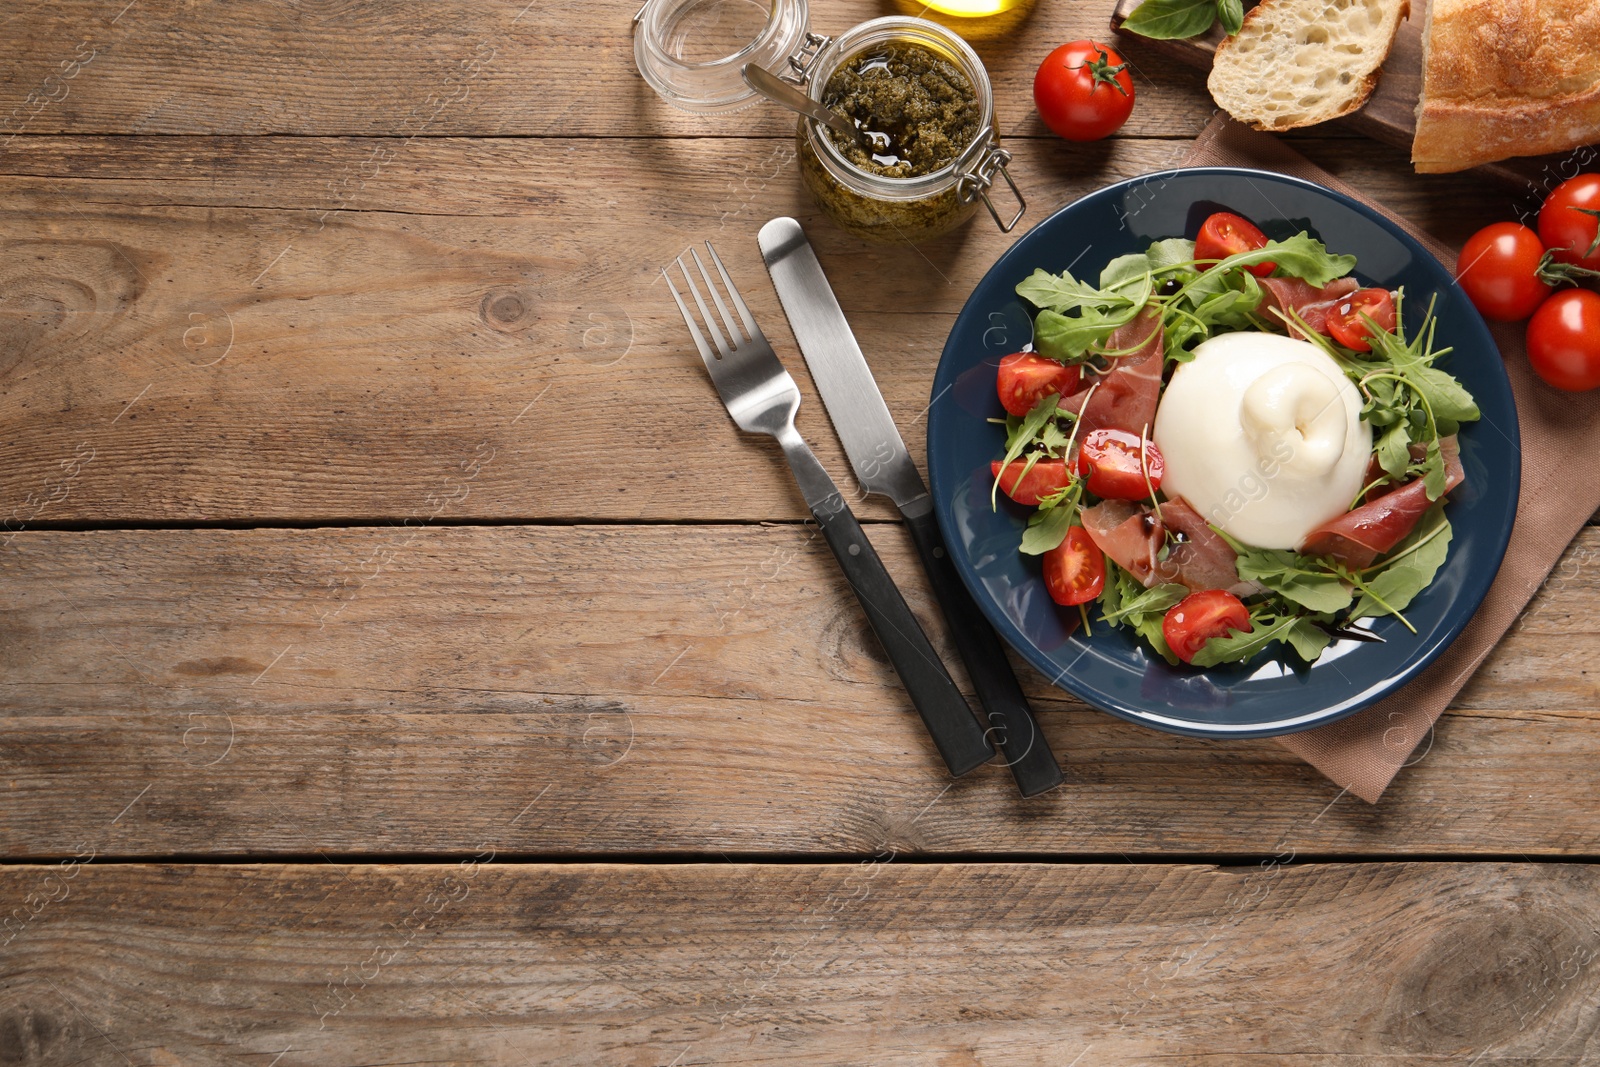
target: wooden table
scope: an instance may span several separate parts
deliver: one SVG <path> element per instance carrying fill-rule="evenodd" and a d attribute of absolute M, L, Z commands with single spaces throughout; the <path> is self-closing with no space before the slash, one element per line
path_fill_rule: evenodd
<path fill-rule="evenodd" d="M 687 245 L 713 237 L 807 396 L 800 427 L 841 480 L 847 470 L 761 267 L 753 235 L 766 218 L 795 213 L 807 226 L 916 456 L 936 354 L 966 293 L 1008 242 L 985 218 L 924 247 L 864 247 L 827 224 L 797 186 L 789 121 L 763 109 L 702 121 L 662 105 L 633 71 L 629 3 L 18 0 L 0 13 L 0 204 L 0 576 L 0 902 L 0 1063 L 53 1064 L 1088 1064 L 1563 1063 L 1600 1060 L 1600 803 L 1595 662 L 1600 532 L 1585 531 L 1536 601 L 1376 807 L 1355 800 L 1270 741 L 1220 743 L 1166 736 L 1101 715 L 1021 672 L 1068 779 L 1054 794 L 1022 802 L 1001 766 L 949 781 L 770 443 L 739 435 L 718 404 L 657 272 Z M 1124 132 L 1103 144 L 1070 145 L 1048 135 L 1030 109 L 1031 74 L 1048 46 L 1105 31 L 1106 0 L 1056 0 L 979 39 L 1032 220 L 1104 182 L 1174 164 L 1213 112 L 1200 77 L 1131 46 L 1140 100 Z M 1313 159 L 1449 241 L 1512 211 L 1517 193 L 1472 176 L 1415 178 L 1401 153 L 1331 128 L 1294 139 Z M 931 599 L 897 516 L 875 500 L 857 509 L 914 607 L 932 621 Z M 891 10 L 865 0 L 829 0 L 812 12 L 824 32 Z"/>

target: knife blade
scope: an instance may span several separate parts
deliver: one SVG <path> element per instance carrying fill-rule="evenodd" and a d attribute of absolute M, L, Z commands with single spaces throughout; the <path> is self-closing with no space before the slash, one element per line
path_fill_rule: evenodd
<path fill-rule="evenodd" d="M 764 260 L 805 361 L 863 490 L 890 497 L 906 520 L 956 644 L 1022 796 L 1034 796 L 1060 784 L 1063 776 L 1013 673 L 1000 640 L 980 612 L 956 570 L 940 535 L 929 492 L 914 464 L 833 291 L 799 222 L 783 216 L 765 224 L 757 236 Z"/>

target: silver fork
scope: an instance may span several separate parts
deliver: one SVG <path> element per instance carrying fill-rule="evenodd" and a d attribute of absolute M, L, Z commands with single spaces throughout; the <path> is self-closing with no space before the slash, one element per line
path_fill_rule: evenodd
<path fill-rule="evenodd" d="M 995 754 L 979 724 L 834 483 L 796 429 L 795 418 L 802 396 L 754 319 L 710 242 L 705 244 L 738 317 L 737 322 L 694 248 L 687 251 L 719 315 L 714 317 L 682 254 L 675 261 L 704 323 L 704 332 L 666 269 L 662 272 L 723 402 L 736 424 L 747 432 L 768 434 L 778 440 L 806 501 L 864 611 L 952 774 L 958 777 L 987 761 Z"/>

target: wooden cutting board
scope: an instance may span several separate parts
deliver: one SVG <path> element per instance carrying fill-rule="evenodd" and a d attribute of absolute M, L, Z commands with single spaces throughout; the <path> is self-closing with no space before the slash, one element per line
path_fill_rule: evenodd
<path fill-rule="evenodd" d="M 1402 22 L 1376 88 L 1364 107 L 1351 115 L 1335 121 L 1379 141 L 1409 150 L 1416 130 L 1415 111 L 1420 94 L 1422 75 L 1422 36 L 1429 0 L 1411 0 L 1411 18 Z M 1542 196 L 1572 172 L 1563 173 L 1560 166 L 1565 156 L 1555 155 L 1508 160 L 1476 168 L 1524 188 L 1531 195 Z M 1216 24 L 1207 35 L 1183 40 L 1154 40 L 1130 33 L 1122 34 L 1126 40 L 1138 42 L 1138 49 L 1164 55 L 1204 70 L 1210 69 L 1214 52 L 1226 35 Z M 1144 0 L 1118 0 L 1111 19 L 1112 29 L 1122 33 L 1122 23 Z"/>

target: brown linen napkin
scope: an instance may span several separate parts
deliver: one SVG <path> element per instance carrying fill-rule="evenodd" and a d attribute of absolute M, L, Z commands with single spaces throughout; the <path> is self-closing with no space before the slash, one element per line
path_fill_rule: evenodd
<path fill-rule="evenodd" d="M 1521 432 L 1522 482 L 1517 516 L 1506 557 L 1488 595 L 1462 634 L 1423 674 L 1389 698 L 1339 722 L 1279 739 L 1281 744 L 1366 801 L 1375 803 L 1434 723 L 1545 580 L 1566 547 L 1600 505 L 1600 451 L 1593 444 L 1600 432 L 1600 391 L 1583 394 L 1562 393 L 1546 385 L 1531 372 L 1526 355 L 1523 324 L 1489 324 L 1505 360 L 1518 412 Z M 1453 266 L 1457 254 L 1336 179 L 1276 139 L 1220 115 L 1204 130 L 1183 162 L 1183 166 L 1226 165 L 1266 169 L 1317 182 L 1366 203 L 1396 221 L 1448 266 Z"/>

